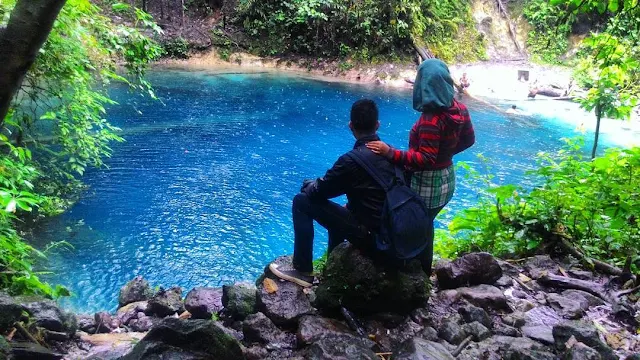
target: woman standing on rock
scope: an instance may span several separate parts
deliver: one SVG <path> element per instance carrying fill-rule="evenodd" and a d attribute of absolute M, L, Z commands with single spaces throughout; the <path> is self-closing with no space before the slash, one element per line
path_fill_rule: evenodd
<path fill-rule="evenodd" d="M 422 113 L 411 129 L 409 141 L 409 150 L 405 151 L 392 148 L 384 142 L 374 141 L 367 143 L 367 147 L 376 153 L 386 156 L 390 162 L 404 166 L 407 171 L 411 173 L 411 186 L 424 200 L 430 211 L 431 226 L 426 253 L 422 256 L 423 268 L 430 275 L 433 257 L 433 241 L 434 237 L 433 222 L 438 214 L 451 199 L 455 189 L 455 175 L 452 158 L 456 154 L 472 146 L 475 141 L 474 130 L 466 106 L 454 100 L 454 82 L 445 63 L 436 59 L 425 60 L 419 67 L 413 89 L 413 108 Z"/>

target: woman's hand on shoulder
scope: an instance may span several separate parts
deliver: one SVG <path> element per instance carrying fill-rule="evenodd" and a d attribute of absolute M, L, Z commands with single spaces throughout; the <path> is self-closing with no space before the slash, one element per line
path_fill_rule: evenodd
<path fill-rule="evenodd" d="M 390 151 L 390 146 L 385 143 L 381 141 L 372 141 L 367 143 L 366 144 L 367 149 L 368 148 L 375 153 L 380 155 L 387 156 Z"/>

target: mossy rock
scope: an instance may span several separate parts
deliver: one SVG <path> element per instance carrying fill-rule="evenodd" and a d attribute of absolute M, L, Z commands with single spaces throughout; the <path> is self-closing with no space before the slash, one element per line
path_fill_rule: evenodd
<path fill-rule="evenodd" d="M 322 280 L 316 291 L 317 298 L 316 305 L 320 309 L 334 311 L 343 306 L 352 311 L 363 314 L 387 312 L 406 314 L 417 308 L 425 306 L 430 294 L 430 286 L 429 277 L 422 269 L 419 261 L 415 260 L 409 263 L 400 270 L 384 267 L 378 264 L 347 242 L 338 246 L 329 256 Z"/>

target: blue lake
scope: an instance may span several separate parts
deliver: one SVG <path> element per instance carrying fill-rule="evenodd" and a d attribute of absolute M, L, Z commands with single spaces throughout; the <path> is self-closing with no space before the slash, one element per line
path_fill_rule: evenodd
<path fill-rule="evenodd" d="M 119 288 L 136 275 L 141 275 L 157 286 L 181 285 L 186 292 L 195 286 L 218 286 L 238 280 L 254 280 L 272 258 L 292 252 L 293 243 L 290 205 L 303 179 L 321 176 L 339 156 L 351 148 L 354 141 L 347 127 L 350 106 L 357 99 L 368 97 L 377 101 L 381 114 L 381 138 L 398 147 L 406 148 L 409 129 L 419 115 L 411 107 L 410 91 L 324 82 L 273 74 L 222 74 L 168 70 L 149 74 L 161 102 L 134 96 L 125 88 L 115 87 L 112 94 L 121 105 L 110 108 L 108 119 L 122 129 L 126 142 L 113 145 L 113 157 L 107 160 L 108 169 L 91 170 L 83 178 L 90 188 L 78 203 L 65 214 L 41 223 L 33 235 L 37 245 L 66 239 L 75 249 L 51 254 L 48 266 L 54 271 L 46 280 L 66 285 L 75 295 L 62 302 L 75 310 L 88 312 L 116 307 Z M 560 137 L 573 135 L 573 128 L 551 119 L 510 117 L 480 104 L 468 103 L 477 135 L 477 145 L 455 159 L 473 162 L 481 152 L 489 161 L 488 166 L 479 166 L 478 170 L 496 175 L 498 182 L 523 183 L 523 172 L 535 165 L 535 155 L 540 151 L 555 151 L 561 147 Z M 439 225 L 458 210 L 474 203 L 479 190 L 459 177 L 458 192 Z M 314 255 L 321 256 L 326 248 L 326 231 L 318 229 Z"/>

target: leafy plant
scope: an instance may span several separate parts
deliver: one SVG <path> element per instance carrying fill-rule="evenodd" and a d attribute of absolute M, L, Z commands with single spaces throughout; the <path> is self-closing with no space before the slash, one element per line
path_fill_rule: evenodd
<path fill-rule="evenodd" d="M 188 50 L 189 52 L 189 46 L 188 41 L 181 37 L 169 39 L 163 43 L 164 55 L 169 57 L 185 59 L 189 57 Z"/>
<path fill-rule="evenodd" d="M 563 241 L 569 243 L 588 257 L 617 265 L 623 265 L 628 256 L 637 257 L 640 242 L 640 148 L 607 150 L 603 157 L 591 160 L 583 155 L 584 140 L 568 140 L 566 148 L 555 156 L 543 153 L 539 155 L 540 167 L 530 173 L 540 185 L 532 189 L 524 189 L 514 185 L 492 186 L 479 204 L 456 215 L 450 224 L 451 237 L 441 233 L 435 249 L 444 257 L 453 257 L 464 252 L 479 250 L 487 251 L 503 256 L 520 256 L 534 253 L 544 246 L 557 246 Z"/>
<path fill-rule="evenodd" d="M 526 20 L 531 24 L 532 28 L 528 35 L 527 42 L 528 47 L 532 54 L 534 59 L 543 63 L 560 64 L 564 64 L 564 58 L 569 48 L 568 36 L 570 35 L 572 23 L 575 21 L 575 17 L 569 17 L 565 22 L 559 23 L 564 13 L 559 7 L 550 4 L 548 0 L 532 0 L 524 8 L 523 13 Z"/>

